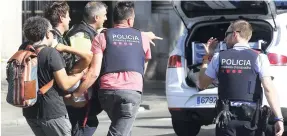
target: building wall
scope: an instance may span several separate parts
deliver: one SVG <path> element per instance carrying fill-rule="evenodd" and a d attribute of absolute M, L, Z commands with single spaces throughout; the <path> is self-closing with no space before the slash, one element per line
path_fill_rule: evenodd
<path fill-rule="evenodd" d="M 11 5 L 11 6 L 7 6 L 7 1 L 0 1 L 0 11 L 1 11 L 0 15 L 1 19 L 0 24 L 0 40 L 1 46 L 0 44 L 1 56 L 1 75 L 0 73 L 1 79 L 1 83 L 6 82 L 6 63 L 7 59 L 9 59 L 18 48 L 22 41 L 22 16 L 21 18 L 22 6 L 21 1 L 15 0 L 11 1 L 9 1 L 9 5 Z M 12 5 L 13 8 L 11 8 Z M 1 89 L 2 91 L 2 86 Z M 3 88 L 6 89 L 8 88 Z"/>
<path fill-rule="evenodd" d="M 13 5 L 13 8 L 10 7 L 12 6 L 7 6 L 7 4 L 2 1 L 0 2 L 2 15 L 1 16 L 1 61 L 4 61 L 13 55 L 13 54 L 18 48 L 22 41 L 22 18 L 21 14 L 22 10 L 22 6 L 21 1 L 16 0 L 14 1 L 9 1 L 9 5 Z"/>
<path fill-rule="evenodd" d="M 183 30 L 183 26 L 179 18 L 170 7 L 162 6 L 152 7 L 152 1 L 136 1 L 135 6 L 136 12 L 135 27 L 143 31 L 152 31 L 158 36 L 162 37 L 164 40 L 157 40 L 153 42 L 157 45 L 155 46 L 151 46 L 152 54 L 152 60 L 150 60 L 147 69 L 145 77 L 146 79 L 155 80 L 165 80 L 165 75 L 169 52 L 173 49 L 181 31 Z M 9 5 L 13 5 L 13 11 L 9 6 L 2 6 L 6 4 L 1 1 L 2 8 L 1 9 L 2 13 L 1 18 L 6 18 L 1 21 L 1 60 L 1 73 L 5 75 L 5 67 L 6 62 L 5 60 L 9 59 L 18 48 L 22 41 L 22 16 L 24 20 L 25 18 L 31 16 L 31 14 L 26 14 L 24 11 L 22 15 L 22 10 L 26 10 L 27 6 L 22 5 L 22 1 L 17 0 L 13 1 L 9 1 Z M 36 1 L 34 15 L 42 15 L 43 5 L 51 1 L 41 2 Z M 2 11 L 9 11 L 9 14 L 6 14 Z M 1 75 L 2 79 L 5 79 L 5 76 Z M 115 1 L 111 5 L 115 6 Z"/>
<path fill-rule="evenodd" d="M 168 60 L 169 53 L 172 51 L 180 34 L 183 30 L 183 25 L 181 22 L 180 18 L 176 15 L 171 6 L 168 6 L 168 2 L 161 1 L 157 1 L 152 4 L 152 1 L 136 1 L 135 6 L 136 12 L 135 27 L 143 31 L 151 31 L 155 33 L 155 35 L 159 36 L 163 38 L 163 40 L 154 40 L 155 46 L 151 46 L 152 54 L 152 60 L 150 60 L 147 69 L 145 77 L 146 79 L 157 80 L 165 80 L 166 69 Z"/>

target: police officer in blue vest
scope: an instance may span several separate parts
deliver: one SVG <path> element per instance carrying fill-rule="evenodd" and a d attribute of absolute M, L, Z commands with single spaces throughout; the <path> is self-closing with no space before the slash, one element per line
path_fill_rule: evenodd
<path fill-rule="evenodd" d="M 204 46 L 205 48 L 206 54 L 203 58 L 203 63 L 199 75 L 199 88 L 204 89 L 213 82 L 213 80 L 217 78 L 219 83 L 218 88 L 218 93 L 219 99 L 216 105 L 217 117 L 215 118 L 216 128 L 216 136 L 254 136 L 258 127 L 259 113 L 261 105 L 263 93 L 261 83 L 262 83 L 267 100 L 275 116 L 274 120 L 275 122 L 275 136 L 281 136 L 284 131 L 283 119 L 276 90 L 273 85 L 269 69 L 270 64 L 266 55 L 254 50 L 250 48 L 248 42 L 252 35 L 252 27 L 246 20 L 237 20 L 229 26 L 225 34 L 225 41 L 228 49 L 215 54 L 213 54 L 218 42 L 217 39 L 210 38 Z M 212 58 L 210 62 L 208 58 Z"/>
<path fill-rule="evenodd" d="M 100 89 L 98 90 L 99 100 L 102 108 L 108 115 L 111 120 L 111 124 L 107 136 L 130 136 L 132 129 L 141 102 L 143 87 L 143 80 L 146 64 L 151 59 L 150 40 L 155 39 L 161 39 L 155 36 L 152 32 L 145 33 L 133 28 L 135 16 L 134 2 L 126 1 L 119 1 L 115 6 L 113 14 L 114 23 L 114 27 L 106 30 L 105 33 L 98 34 L 94 39 L 92 45 L 93 58 L 88 72 L 86 78 L 76 91 L 73 94 L 73 99 L 76 99 L 82 95 L 83 91 L 87 89 L 90 86 L 99 78 L 100 84 Z"/>

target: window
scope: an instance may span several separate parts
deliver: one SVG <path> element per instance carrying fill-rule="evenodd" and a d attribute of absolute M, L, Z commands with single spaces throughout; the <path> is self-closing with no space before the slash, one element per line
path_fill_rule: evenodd
<path fill-rule="evenodd" d="M 268 8 L 266 2 L 262 1 L 182 1 L 181 4 L 182 9 L 186 16 L 191 18 L 194 17 L 202 16 L 215 15 L 223 15 L 242 14 L 267 14 L 268 12 Z"/>

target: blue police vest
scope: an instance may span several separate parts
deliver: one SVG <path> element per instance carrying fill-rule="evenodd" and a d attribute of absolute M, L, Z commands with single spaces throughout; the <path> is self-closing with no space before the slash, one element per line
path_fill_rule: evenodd
<path fill-rule="evenodd" d="M 144 74 L 144 70 L 145 54 L 143 48 L 142 41 L 141 32 L 135 29 L 131 28 L 110 28 L 112 29 L 107 29 L 105 34 L 107 43 L 106 48 L 103 54 L 103 60 L 101 74 L 102 75 L 109 73 L 121 72 L 128 71 L 134 71 L 139 73 L 143 75 Z"/>
<path fill-rule="evenodd" d="M 257 100 L 261 99 L 262 95 L 262 91 L 261 82 L 259 78 L 258 72 L 256 72 L 255 67 L 256 60 L 259 54 L 255 51 L 251 49 L 240 50 L 231 49 L 224 51 L 219 53 L 219 65 L 218 78 L 219 82 L 218 91 L 219 99 L 225 99 L 237 101 L 242 101 L 257 102 Z"/>

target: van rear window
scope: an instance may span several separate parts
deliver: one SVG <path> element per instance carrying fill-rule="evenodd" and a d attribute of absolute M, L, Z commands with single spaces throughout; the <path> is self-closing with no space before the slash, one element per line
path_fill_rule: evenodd
<path fill-rule="evenodd" d="M 282 13 L 286 13 L 287 11 L 287 1 L 280 0 L 276 0 L 274 1 L 276 6 L 277 12 L 278 14 Z"/>
<path fill-rule="evenodd" d="M 287 9 L 287 1 L 277 0 L 274 1 L 277 9 Z"/>
<path fill-rule="evenodd" d="M 265 1 L 245 1 L 233 0 L 231 1 L 182 1 L 181 4 L 182 9 L 186 16 L 190 18 L 195 17 L 201 16 L 218 15 L 223 15 L 242 14 L 261 14 L 265 15 L 268 14 L 268 7 Z"/>

